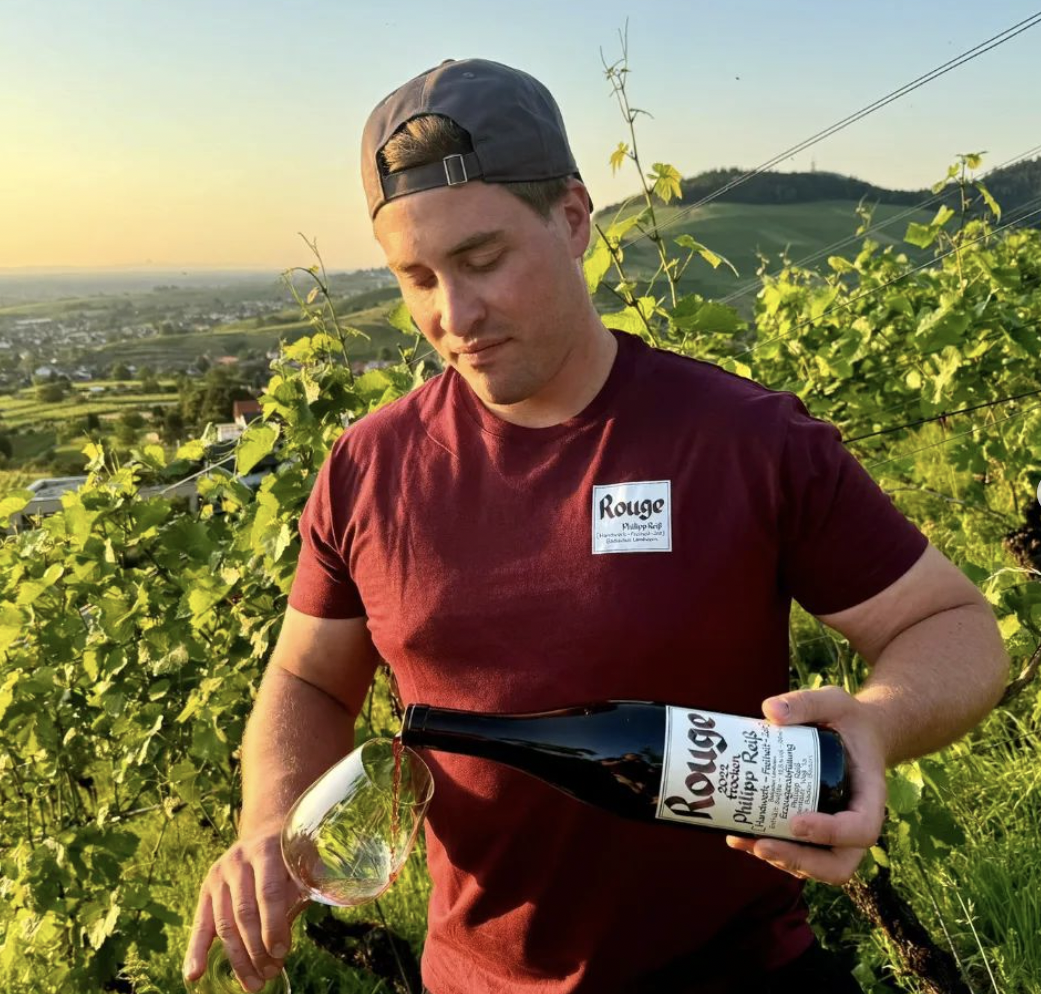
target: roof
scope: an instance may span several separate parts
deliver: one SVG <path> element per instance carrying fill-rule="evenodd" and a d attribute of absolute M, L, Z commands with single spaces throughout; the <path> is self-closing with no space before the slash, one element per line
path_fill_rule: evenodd
<path fill-rule="evenodd" d="M 233 419 L 250 414 L 259 414 L 263 412 L 260 403 L 253 398 L 248 400 L 233 401 Z"/>

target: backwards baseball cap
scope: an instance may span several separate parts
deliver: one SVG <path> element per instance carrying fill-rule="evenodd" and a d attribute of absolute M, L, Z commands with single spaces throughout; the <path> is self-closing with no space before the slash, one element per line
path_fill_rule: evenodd
<path fill-rule="evenodd" d="M 496 62 L 480 59 L 447 60 L 402 85 L 377 105 L 368 118 L 363 132 L 361 170 L 371 219 L 391 199 L 442 186 L 457 186 L 476 179 L 500 183 L 549 180 L 573 175 L 581 179 L 569 145 L 561 113 L 548 88 L 528 74 Z M 391 137 L 410 119 L 433 113 L 449 118 L 468 133 L 474 149 L 471 153 L 450 155 L 433 163 L 381 176 L 378 156 Z"/>

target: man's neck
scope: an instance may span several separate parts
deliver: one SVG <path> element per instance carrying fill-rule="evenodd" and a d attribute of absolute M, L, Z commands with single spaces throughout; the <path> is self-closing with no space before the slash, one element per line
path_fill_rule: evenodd
<path fill-rule="evenodd" d="M 559 375 L 542 395 L 511 405 L 484 404 L 490 411 L 504 421 L 527 428 L 543 428 L 555 426 L 579 414 L 595 398 L 606 382 L 616 357 L 618 346 L 616 338 L 598 319 L 590 334 L 582 337 L 579 344 L 566 358 Z"/>

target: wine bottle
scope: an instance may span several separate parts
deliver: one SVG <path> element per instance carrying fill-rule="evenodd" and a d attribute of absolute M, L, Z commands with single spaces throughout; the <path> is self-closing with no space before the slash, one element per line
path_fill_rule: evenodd
<path fill-rule="evenodd" d="M 792 838 L 790 817 L 805 812 L 835 813 L 846 808 L 850 793 L 848 766 L 841 738 L 832 730 L 810 726 L 780 726 L 758 719 L 643 701 L 616 700 L 535 713 L 491 714 L 413 704 L 405 710 L 401 739 L 406 746 L 468 755 L 498 762 L 534 776 L 580 800 L 632 819 L 724 830 L 730 834 Z"/>

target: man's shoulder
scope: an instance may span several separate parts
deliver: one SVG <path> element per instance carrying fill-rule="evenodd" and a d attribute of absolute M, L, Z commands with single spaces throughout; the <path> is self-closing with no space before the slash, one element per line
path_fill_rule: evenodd
<path fill-rule="evenodd" d="M 666 409 L 696 412 L 699 417 L 726 424 L 732 429 L 742 425 L 759 428 L 769 425 L 784 426 L 799 405 L 798 398 L 791 392 L 771 388 L 757 381 L 728 370 L 713 362 L 658 348 L 648 348 L 640 382 L 645 395 L 656 397 L 656 403 Z"/>
<path fill-rule="evenodd" d="M 389 447 L 396 449 L 427 429 L 423 426 L 443 408 L 446 401 L 447 378 L 444 373 L 439 373 L 417 388 L 351 423 L 333 448 L 334 455 L 349 450 L 353 458 L 363 455 L 374 456 L 382 449 Z"/>

